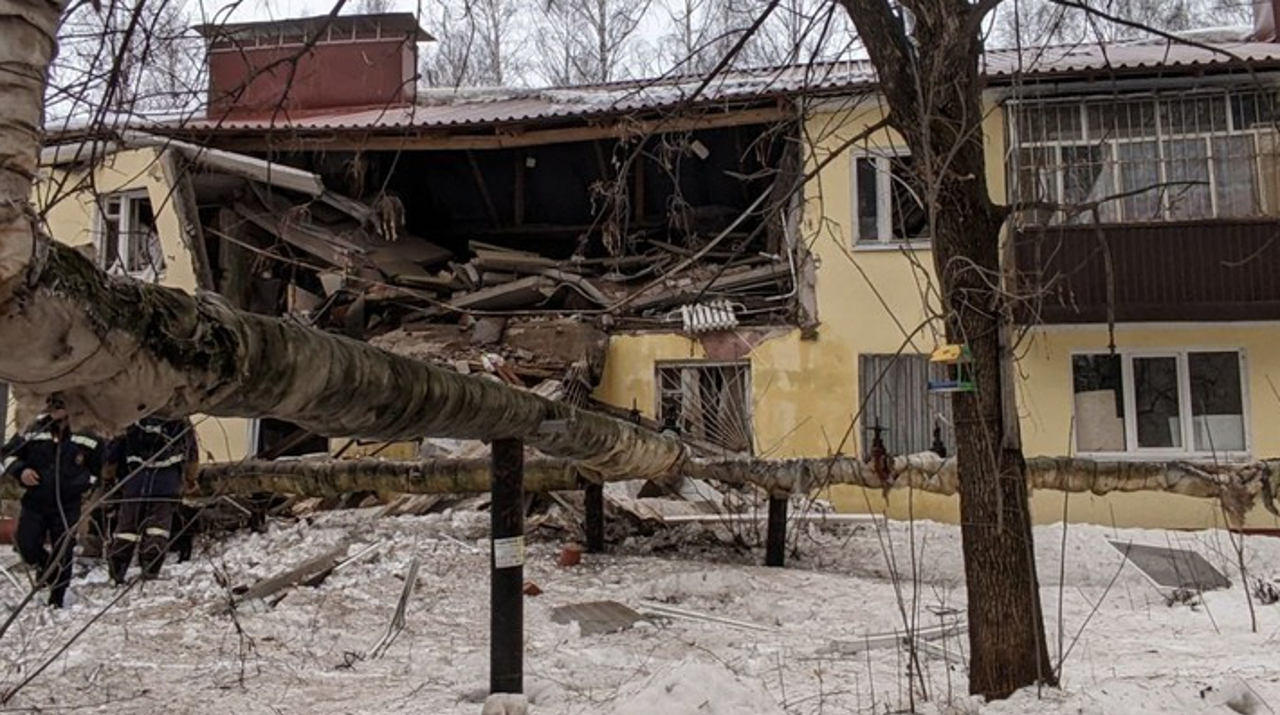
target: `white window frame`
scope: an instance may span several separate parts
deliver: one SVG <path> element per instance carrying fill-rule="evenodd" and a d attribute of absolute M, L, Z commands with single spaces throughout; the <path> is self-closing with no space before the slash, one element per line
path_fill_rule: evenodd
<path fill-rule="evenodd" d="M 131 189 L 108 193 L 101 196 L 95 203 L 96 208 L 95 243 L 98 253 L 100 266 L 116 275 L 125 275 L 141 280 L 152 282 L 159 279 L 163 274 L 163 266 L 159 270 L 154 266 L 148 266 L 140 270 L 128 271 L 128 261 L 130 249 L 129 243 L 137 237 L 137 232 L 134 230 L 132 204 L 137 201 L 144 200 L 150 203 L 150 195 L 146 189 Z M 107 222 L 113 220 L 117 221 L 117 242 L 115 255 L 108 257 L 106 244 Z M 120 213 L 118 219 L 108 219 L 106 207 L 107 202 L 116 199 L 120 200 Z M 152 205 L 152 218 L 156 220 L 154 203 Z"/>
<path fill-rule="evenodd" d="M 1077 454 L 1095 458 L 1122 461 L 1177 459 L 1196 461 L 1247 461 L 1251 459 L 1253 445 L 1247 352 L 1242 346 L 1193 346 L 1189 347 L 1117 350 L 1115 354 L 1121 361 L 1121 376 L 1124 392 L 1122 396 L 1124 408 L 1125 452 L 1087 451 L 1079 447 L 1079 429 L 1075 427 L 1075 376 L 1073 364 L 1075 357 L 1108 356 L 1107 350 L 1074 350 L 1069 354 L 1068 387 L 1072 402 L 1071 410 L 1073 426 L 1072 444 Z M 1195 449 L 1193 411 L 1191 405 L 1191 390 L 1188 358 L 1191 353 L 1233 352 L 1237 354 L 1239 364 L 1244 450 L 1214 452 Z M 1138 442 L 1135 383 L 1133 376 L 1133 359 L 1156 358 L 1175 358 L 1177 363 L 1179 416 L 1183 448 L 1139 447 Z"/>
<path fill-rule="evenodd" d="M 1119 145 L 1156 142 L 1158 179 L 1162 187 L 1157 193 L 1160 203 L 1159 217 L 1125 217 L 1122 199 L 1108 202 L 1104 211 L 1113 214 L 1115 223 L 1127 224 L 1252 218 L 1245 216 L 1220 216 L 1217 165 L 1213 149 L 1214 139 L 1245 137 L 1251 139 L 1253 148 L 1252 174 L 1258 202 L 1256 218 L 1267 217 L 1280 209 L 1270 205 L 1263 168 L 1264 158 L 1260 136 L 1267 128 L 1237 127 L 1232 102 L 1245 92 L 1228 90 L 1222 91 L 1188 93 L 1185 98 L 1193 100 L 1203 98 L 1219 100 L 1225 105 L 1225 127 L 1191 133 L 1171 133 L 1165 130 L 1161 103 L 1174 100 L 1169 93 L 1136 93 L 1130 96 L 1083 96 L 1064 101 L 1011 101 L 1008 125 L 1010 130 L 1012 169 L 1009 173 L 1011 195 L 1017 196 L 1019 176 L 1018 153 L 1023 149 L 1052 151 L 1055 164 L 1045 169 L 1054 176 L 1056 195 L 1045 199 L 1061 204 L 1066 204 L 1066 166 L 1061 153 L 1066 147 L 1106 146 L 1111 156 L 1103 165 L 1109 174 L 1113 193 L 1121 193 Z M 1167 187 L 1170 161 L 1165 154 L 1169 142 L 1196 139 L 1204 141 L 1207 166 L 1209 214 L 1201 216 L 1172 216 L 1175 191 Z M 1155 127 L 1150 135 L 1122 137 L 1092 136 L 1089 120 L 1089 106 L 1109 100 L 1118 103 L 1149 102 L 1154 113 Z M 1070 139 L 1023 140 L 1019 135 L 1021 124 L 1016 117 L 1025 109 L 1047 108 L 1073 105 L 1080 115 L 1080 138 Z M 1062 225 L 1062 215 L 1055 211 L 1049 225 Z"/>
<path fill-rule="evenodd" d="M 898 145 L 870 149 L 863 149 L 852 152 L 850 163 L 851 199 L 852 212 L 851 219 L 852 248 L 860 250 L 908 249 L 927 250 L 931 247 L 932 239 L 931 235 L 915 239 L 900 240 L 893 238 L 892 219 L 892 178 L 890 162 L 894 159 L 912 156 L 908 148 Z M 873 238 L 864 238 L 861 233 L 859 194 L 858 162 L 863 159 L 874 159 L 876 167 L 877 235 Z M 921 196 L 921 206 L 926 204 Z"/>

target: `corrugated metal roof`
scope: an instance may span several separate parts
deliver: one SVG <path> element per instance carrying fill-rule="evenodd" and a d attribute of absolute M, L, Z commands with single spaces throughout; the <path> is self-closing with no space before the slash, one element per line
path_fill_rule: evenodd
<path fill-rule="evenodd" d="M 421 92 L 416 105 L 284 113 L 273 116 L 184 121 L 183 129 L 218 131 L 264 131 L 268 129 L 302 131 L 427 129 L 552 120 L 660 110 L 677 106 L 692 98 L 704 80 L 696 75 L 661 79 L 553 89 L 490 89 L 428 90 Z M 1021 59 L 1016 51 L 991 51 L 983 59 L 986 74 L 996 83 L 1017 76 L 1034 78 L 1103 72 L 1167 71 L 1177 75 L 1189 70 L 1280 67 L 1280 43 L 1222 42 L 1207 47 L 1164 42 L 1145 41 L 1024 49 Z M 830 94 L 873 87 L 876 73 L 867 60 L 857 60 L 797 66 L 727 72 L 713 79 L 695 98 L 700 105 L 743 103 L 803 93 Z"/>

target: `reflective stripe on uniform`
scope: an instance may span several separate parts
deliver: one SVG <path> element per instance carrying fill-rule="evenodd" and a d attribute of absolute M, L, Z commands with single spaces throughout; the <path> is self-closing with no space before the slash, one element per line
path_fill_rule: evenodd
<path fill-rule="evenodd" d="M 72 442 L 90 449 L 96 449 L 99 444 L 98 440 L 88 437 L 80 435 L 74 435 L 70 438 Z"/>
<path fill-rule="evenodd" d="M 136 534 L 123 532 L 118 532 L 113 537 L 122 541 L 131 542 L 135 543 L 140 541 L 140 536 Z"/>
<path fill-rule="evenodd" d="M 24 436 L 28 442 L 45 441 L 55 441 L 55 438 L 53 434 L 48 432 L 42 432 L 38 433 L 29 433 Z"/>
<path fill-rule="evenodd" d="M 171 531 L 157 527 L 150 527 L 145 530 L 145 534 L 149 536 L 155 536 L 164 538 L 168 538 Z"/>
<path fill-rule="evenodd" d="M 185 459 L 183 455 L 179 455 L 160 460 L 148 460 L 140 457 L 132 456 L 127 457 L 127 462 L 132 465 L 136 465 L 145 466 L 153 468 L 159 468 L 173 466 L 182 463 Z"/>
<path fill-rule="evenodd" d="M 4 459 L 0 464 L 0 471 L 7 470 L 17 461 L 17 456 L 12 456 Z"/>

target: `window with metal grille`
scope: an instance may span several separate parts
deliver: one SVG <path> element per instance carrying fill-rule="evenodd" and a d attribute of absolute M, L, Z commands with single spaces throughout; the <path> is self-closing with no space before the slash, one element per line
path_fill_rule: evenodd
<path fill-rule="evenodd" d="M 656 370 L 658 386 L 658 417 L 664 427 L 673 428 L 685 435 L 712 443 L 733 451 L 751 452 L 753 447 L 750 408 L 750 367 L 748 362 L 703 362 L 658 363 Z"/>
<path fill-rule="evenodd" d="M 930 450 L 934 446 L 936 429 L 947 454 L 954 454 L 954 437 L 952 427 L 950 400 L 947 395 L 928 392 L 928 379 L 945 379 L 942 367 L 931 364 L 927 355 L 909 354 L 860 354 L 859 359 L 859 375 L 863 456 L 869 455 L 873 434 L 872 427 L 878 425 L 885 430 L 881 436 L 890 455 L 913 454 Z"/>
<path fill-rule="evenodd" d="M 1280 117 L 1280 94 L 1275 91 L 1217 91 L 1015 103 L 1010 114 L 1014 147 L 1011 170 L 1015 199 L 1022 202 L 1045 202 L 1069 207 L 1101 202 L 1097 213 L 1103 223 L 1164 221 L 1254 217 L 1280 212 L 1280 145 L 1276 127 Z M 1047 207 L 1021 214 L 1025 224 L 1092 223 L 1092 213 L 1075 213 Z"/>

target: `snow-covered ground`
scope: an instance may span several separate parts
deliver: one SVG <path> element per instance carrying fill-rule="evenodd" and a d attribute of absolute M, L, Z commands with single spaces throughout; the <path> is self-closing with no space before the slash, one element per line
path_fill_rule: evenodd
<path fill-rule="evenodd" d="M 266 535 L 242 534 L 211 544 L 191 564 L 169 564 L 166 579 L 128 593 L 1 710 L 91 713 L 479 713 L 488 683 L 488 581 L 487 514 L 465 511 L 417 517 L 375 518 L 368 509 L 321 514 L 308 523 L 275 522 Z M 965 608 L 958 528 L 934 523 L 894 524 L 808 530 L 800 538 L 800 554 L 783 570 L 755 566 L 761 555 L 708 544 L 654 555 L 643 538 L 569 569 L 557 567 L 558 543 L 534 540 L 525 573 L 544 593 L 526 599 L 526 691 L 534 714 L 777 715 L 783 713 L 879 713 L 907 711 L 911 703 L 906 653 L 894 646 L 854 652 L 831 643 L 902 628 L 904 608 L 923 627 L 936 625 L 939 610 Z M 918 712 L 1004 714 L 1270 713 L 1280 706 L 1280 606 L 1257 606 L 1258 632 L 1253 633 L 1234 553 L 1225 532 L 1186 533 L 1071 526 L 1063 563 L 1061 527 L 1037 528 L 1036 536 L 1051 654 L 1059 651 L 1059 608 L 1067 655 L 1061 691 L 1023 692 L 1008 701 L 984 705 L 967 697 L 961 638 L 937 641 L 914 685 Z M 61 613 L 32 605 L 0 643 L 0 678 L 6 690 L 24 678 L 117 596 L 100 564 L 73 585 L 73 604 Z M 1230 576 L 1233 588 L 1208 594 L 1199 606 L 1167 606 L 1161 594 L 1107 543 L 1107 539 L 1196 549 Z M 218 612 L 230 585 L 246 584 L 333 548 L 347 538 L 383 545 L 378 553 L 339 571 L 317 588 L 298 588 L 273 608 L 232 617 Z M 608 599 L 632 605 L 651 600 L 766 627 L 754 630 L 721 623 L 675 620 L 605 635 L 582 636 L 577 626 L 552 623 L 549 611 L 558 605 Z M 387 628 L 412 557 L 422 563 L 404 631 L 380 659 L 364 657 Z M 1246 568 L 1261 576 L 1280 575 L 1280 539 L 1250 537 L 1246 542 Z M 0 599 L 9 602 L 20 594 L 0 582 Z"/>

